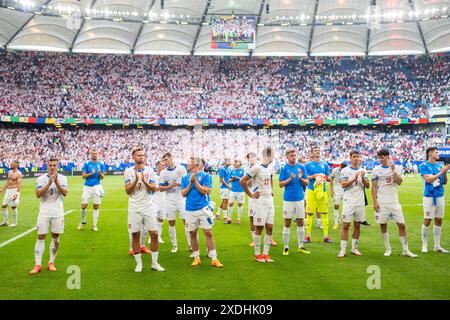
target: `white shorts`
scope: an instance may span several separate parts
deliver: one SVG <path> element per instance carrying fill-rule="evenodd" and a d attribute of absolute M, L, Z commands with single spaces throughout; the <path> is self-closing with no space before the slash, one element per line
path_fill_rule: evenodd
<path fill-rule="evenodd" d="M 345 192 L 341 189 L 337 189 L 334 193 L 333 197 L 334 205 L 338 205 L 342 202 L 344 193 Z"/>
<path fill-rule="evenodd" d="M 255 207 L 254 209 L 255 203 L 255 199 L 249 197 L 248 200 L 248 213 L 249 217 L 253 218 L 255 213 Z"/>
<path fill-rule="evenodd" d="M 157 218 L 161 220 L 166 220 L 167 218 L 167 213 L 165 207 L 166 206 L 161 206 L 163 207 L 159 207 L 157 213 Z"/>
<path fill-rule="evenodd" d="M 95 192 L 95 188 L 91 186 L 85 186 L 84 184 L 83 188 L 82 199 L 82 204 L 89 204 L 89 203 L 92 198 L 92 203 L 96 205 L 100 205 L 101 203 L 101 196 L 97 193 L 99 192 Z"/>
<path fill-rule="evenodd" d="M 226 188 L 220 188 L 220 198 L 225 200 L 229 199 L 230 195 L 230 189 Z"/>
<path fill-rule="evenodd" d="M 437 205 L 433 205 L 433 198 L 431 197 L 423 197 L 423 202 L 424 218 L 427 219 L 444 218 L 445 205 L 445 201 L 444 196 L 443 196 L 436 199 L 437 203 Z"/>
<path fill-rule="evenodd" d="M 253 222 L 255 226 L 264 226 L 267 224 L 274 224 L 274 212 L 275 214 L 274 206 L 273 197 L 269 196 L 270 197 L 262 197 L 255 199 L 254 210 L 255 210 Z"/>
<path fill-rule="evenodd" d="M 56 217 L 47 217 L 40 215 L 39 214 L 37 221 L 37 234 L 41 235 L 48 234 L 49 230 L 53 233 L 57 234 L 61 234 L 64 233 L 64 216 Z"/>
<path fill-rule="evenodd" d="M 300 200 L 302 201 L 284 201 L 283 204 L 283 215 L 284 219 L 291 219 L 294 217 L 297 219 L 304 219 L 305 217 L 305 209 L 304 200 Z"/>
<path fill-rule="evenodd" d="M 403 214 L 401 205 L 398 203 L 381 203 L 379 204 L 380 208 L 379 212 L 374 212 L 375 216 L 375 222 L 380 224 L 384 224 L 388 223 L 389 220 L 393 220 L 398 223 L 403 224 L 405 223 L 404 215 Z"/>
<path fill-rule="evenodd" d="M 230 203 L 238 202 L 236 203 L 240 204 L 243 204 L 245 200 L 245 192 L 230 192 Z"/>
<path fill-rule="evenodd" d="M 168 221 L 172 221 L 176 220 L 176 213 L 178 210 L 179 216 L 179 218 L 184 220 L 185 218 L 185 200 L 186 199 L 182 198 L 179 200 L 175 201 L 167 200 L 166 203 L 166 211 L 167 219 Z"/>
<path fill-rule="evenodd" d="M 131 233 L 135 233 L 140 232 L 144 227 L 144 230 L 151 231 L 157 231 L 157 218 L 156 214 L 152 213 L 152 214 L 128 210 L 128 229 Z"/>
<path fill-rule="evenodd" d="M 17 188 L 14 188 L 10 189 L 6 189 L 6 190 L 2 204 L 2 206 L 6 206 L 16 207 L 19 205 L 20 199 L 19 200 L 20 196 L 19 194 L 15 200 L 11 200 L 10 198 L 14 196 L 17 192 Z"/>
<path fill-rule="evenodd" d="M 365 211 L 366 209 L 364 205 L 360 206 L 345 205 L 345 202 L 342 209 L 342 221 L 346 223 L 351 223 L 352 219 L 352 217 L 355 222 L 361 222 L 366 221 L 366 215 Z"/>
<path fill-rule="evenodd" d="M 207 229 L 211 229 L 214 224 L 214 222 L 213 215 L 209 207 L 205 207 L 205 208 L 195 211 L 187 211 L 186 214 L 186 222 L 185 227 L 187 231 L 194 231 L 198 229 L 199 228 L 209 230 Z"/>

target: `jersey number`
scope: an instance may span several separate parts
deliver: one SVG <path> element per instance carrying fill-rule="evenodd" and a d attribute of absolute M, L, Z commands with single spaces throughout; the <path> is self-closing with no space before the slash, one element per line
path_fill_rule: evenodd
<path fill-rule="evenodd" d="M 391 184 L 392 182 L 392 178 L 390 177 L 386 177 L 386 182 L 387 184 Z"/>
<path fill-rule="evenodd" d="M 270 179 L 265 179 L 264 181 L 264 185 L 266 185 L 266 186 L 270 184 Z"/>

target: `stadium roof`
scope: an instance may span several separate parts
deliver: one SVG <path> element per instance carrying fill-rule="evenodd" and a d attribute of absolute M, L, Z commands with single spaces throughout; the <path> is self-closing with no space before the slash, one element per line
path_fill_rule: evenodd
<path fill-rule="evenodd" d="M 450 20 L 448 16 L 450 0 L 211 0 L 0 0 L 0 47 L 21 50 L 35 50 L 148 54 L 245 55 L 263 56 L 270 55 L 297 56 L 310 55 L 358 55 L 417 54 L 450 51 Z M 211 49 L 209 19 L 214 14 L 257 15 L 256 46 L 253 50 L 231 49 Z"/>

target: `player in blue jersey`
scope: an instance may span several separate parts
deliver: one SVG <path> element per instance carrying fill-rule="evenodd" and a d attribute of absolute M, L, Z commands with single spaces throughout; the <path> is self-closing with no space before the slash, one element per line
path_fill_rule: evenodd
<path fill-rule="evenodd" d="M 307 176 L 309 183 L 307 187 L 307 197 L 306 212 L 307 216 L 306 227 L 306 234 L 305 243 L 311 242 L 310 241 L 312 226 L 313 215 L 320 212 L 322 219 L 322 226 L 324 242 L 330 243 L 332 242 L 328 235 L 328 200 L 326 188 L 326 182 L 330 182 L 330 166 L 324 161 L 320 160 L 320 148 L 314 145 L 311 150 L 311 161 L 307 163 L 305 167 Z"/>
<path fill-rule="evenodd" d="M 306 171 L 305 167 L 297 162 L 297 151 L 293 148 L 289 148 L 285 153 L 288 162 L 281 168 L 279 178 L 279 184 L 280 188 L 284 188 L 283 203 L 283 216 L 285 221 L 283 229 L 283 238 L 284 246 L 283 255 L 289 255 L 289 249 L 290 229 L 291 223 L 293 216 L 296 220 L 297 226 L 298 250 L 299 252 L 309 254 L 310 252 L 304 248 L 304 226 L 305 210 L 303 185 L 307 185 L 309 182 L 306 175 Z"/>
<path fill-rule="evenodd" d="M 231 187 L 230 178 L 231 170 L 230 165 L 231 167 L 231 160 L 227 157 L 223 166 L 219 171 L 220 185 L 220 196 L 222 200 L 216 215 L 216 219 L 220 219 L 221 212 L 223 212 L 223 219 L 226 220 L 228 219 L 227 214 L 228 209 L 229 197 Z"/>
<path fill-rule="evenodd" d="M 97 225 L 99 216 L 99 207 L 101 203 L 101 199 L 104 195 L 104 191 L 100 181 L 104 179 L 105 173 L 105 167 L 103 163 L 98 160 L 98 151 L 94 149 L 91 152 L 91 160 L 85 163 L 84 163 L 82 171 L 82 178 L 85 179 L 83 190 L 81 205 L 81 222 L 78 227 L 78 231 L 84 229 L 86 225 L 86 210 L 91 199 L 93 204 L 93 224 L 92 231 L 98 231 Z"/>
<path fill-rule="evenodd" d="M 197 233 L 199 227 L 204 230 L 208 251 L 208 253 L 212 260 L 211 265 L 214 267 L 222 268 L 223 266 L 217 258 L 215 243 L 212 232 L 212 227 L 214 223 L 213 218 L 213 213 L 210 207 L 210 200 L 209 196 L 212 188 L 212 181 L 208 174 L 200 170 L 203 166 L 201 158 L 193 157 L 189 161 L 188 168 L 190 172 L 182 178 L 181 185 L 181 190 L 182 196 L 186 198 L 186 229 L 190 232 L 191 240 L 191 245 L 194 256 L 194 260 L 191 265 L 194 267 L 201 264 L 198 239 Z"/>
<path fill-rule="evenodd" d="M 442 222 L 444 215 L 445 208 L 444 191 L 444 185 L 447 184 L 447 172 L 450 168 L 450 165 L 445 165 L 437 162 L 439 159 L 439 150 L 435 147 L 431 147 L 426 150 L 427 161 L 423 163 L 419 166 L 419 171 L 424 181 L 423 205 L 424 215 L 424 223 L 422 227 L 422 252 L 424 253 L 428 252 L 428 228 L 433 218 L 435 220 L 434 231 L 434 251 L 445 253 L 449 252 L 442 248 L 440 243 Z"/>
<path fill-rule="evenodd" d="M 243 207 L 243 204 L 245 200 L 245 193 L 240 183 L 240 179 L 245 175 L 245 171 L 242 167 L 242 161 L 238 160 L 235 160 L 234 167 L 230 174 L 231 190 L 229 200 L 230 201 L 228 209 L 228 220 L 224 223 L 229 224 L 232 222 L 232 217 L 234 206 L 235 200 L 238 204 L 238 217 L 236 221 L 236 225 L 241 223 L 241 219 Z"/>

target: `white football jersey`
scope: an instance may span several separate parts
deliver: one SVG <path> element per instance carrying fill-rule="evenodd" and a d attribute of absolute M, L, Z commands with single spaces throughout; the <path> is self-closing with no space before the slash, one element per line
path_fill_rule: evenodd
<path fill-rule="evenodd" d="M 51 185 L 44 195 L 40 197 L 39 215 L 49 218 L 54 218 L 64 216 L 63 200 L 63 196 L 60 192 L 56 186 L 56 185 L 53 181 Z M 36 190 L 44 188 L 48 184 L 50 177 L 46 174 L 39 177 L 36 181 Z M 66 177 L 58 173 L 58 180 L 63 188 L 67 189 L 68 185 Z"/>
<path fill-rule="evenodd" d="M 161 207 L 163 205 L 165 205 L 166 197 L 166 193 L 158 190 L 158 191 L 155 192 L 155 199 L 158 206 L 159 207 Z M 157 186 L 159 186 L 160 177 L 156 172 L 155 174 L 155 181 Z"/>
<path fill-rule="evenodd" d="M 265 167 L 262 163 L 258 163 L 251 167 L 248 174 L 252 179 L 254 186 L 255 184 L 254 192 L 258 191 L 261 195 L 268 196 L 272 196 L 272 189 L 271 178 L 273 174 L 273 168 L 272 163 Z"/>
<path fill-rule="evenodd" d="M 148 183 L 156 183 L 156 175 L 154 171 L 151 167 L 146 166 L 138 172 L 138 182 L 134 190 L 129 195 L 129 200 L 128 204 L 129 210 L 131 209 L 138 212 L 140 211 L 144 212 L 148 212 L 151 207 L 155 205 L 154 193 L 149 191 L 141 179 L 142 170 L 144 172 L 144 177 Z M 126 169 L 124 175 L 124 180 L 125 184 L 132 183 L 136 180 L 135 168 L 134 166 Z"/>
<path fill-rule="evenodd" d="M 249 190 L 253 193 L 257 187 L 256 183 L 253 182 L 253 180 L 250 180 L 250 183 L 248 184 L 249 188 Z M 245 174 L 249 174 L 249 170 L 255 165 L 251 166 L 245 170 Z"/>
<path fill-rule="evenodd" d="M 368 178 L 367 172 L 361 168 L 355 169 L 350 166 L 348 166 L 341 170 L 341 181 L 346 181 L 354 179 L 355 175 L 358 171 L 361 172 L 359 177 L 357 181 L 351 184 L 352 185 L 344 189 L 344 195 L 343 204 L 355 206 L 364 206 L 365 204 L 364 191 L 365 187 L 362 181 L 363 177 Z"/>
<path fill-rule="evenodd" d="M 372 180 L 377 180 L 377 196 L 378 202 L 383 203 L 387 203 L 398 204 L 399 202 L 398 196 L 397 185 L 394 181 L 394 175 L 392 169 L 388 166 L 386 167 L 379 165 L 372 170 Z M 396 168 L 398 173 L 398 168 Z"/>
<path fill-rule="evenodd" d="M 181 184 L 182 177 L 187 174 L 186 168 L 181 165 L 177 165 L 173 168 L 167 168 L 162 171 L 160 175 L 160 184 L 169 185 L 174 181 L 175 181 Z M 181 191 L 181 187 L 176 187 L 165 191 L 166 195 L 166 199 L 171 201 L 174 200 L 179 200 L 182 198 Z"/>
<path fill-rule="evenodd" d="M 333 181 L 333 188 L 337 191 L 342 191 L 343 189 L 341 183 L 341 169 L 342 168 L 338 167 L 334 169 L 333 169 L 331 174 L 330 176 Z"/>

